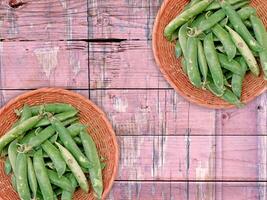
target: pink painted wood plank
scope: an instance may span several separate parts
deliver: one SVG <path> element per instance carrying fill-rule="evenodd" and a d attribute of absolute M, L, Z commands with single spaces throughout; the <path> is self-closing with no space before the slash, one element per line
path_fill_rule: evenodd
<path fill-rule="evenodd" d="M 124 182 L 116 181 L 107 199 L 108 200 L 146 200 L 150 199 L 157 200 L 177 200 L 186 200 L 187 195 L 186 190 L 186 183 L 178 183 L 150 182 Z"/>
<path fill-rule="evenodd" d="M 15 40 L 62 40 L 83 39 L 87 39 L 87 1 L 85 0 L 48 0 L 30 1 L 22 0 L 25 4 L 17 8 L 10 7 L 11 0 L 4 0 L 0 2 L 0 33 L 1 38 Z"/>
<path fill-rule="evenodd" d="M 247 105 L 242 109 L 238 109 L 222 110 L 218 119 L 220 122 L 221 130 L 224 135 L 256 135 L 257 133 L 257 126 L 261 126 L 265 125 L 266 127 L 266 122 L 257 122 L 258 109 L 259 103 L 256 99 Z"/>
<path fill-rule="evenodd" d="M 162 182 L 158 181 L 154 182 L 134 182 L 136 181 L 126 182 L 116 181 L 109 195 L 108 200 L 146 200 L 148 199 L 159 200 L 210 200 L 218 199 L 221 197 L 225 200 L 259 200 L 259 190 L 260 188 L 257 183 L 248 183 L 226 182 L 223 183 L 219 182 L 214 182 L 206 183 L 208 182 L 192 183 L 187 184 L 186 182 Z M 217 188 L 214 190 L 214 194 L 212 194 L 210 188 Z M 222 185 L 222 187 L 218 187 L 218 185 Z"/>
<path fill-rule="evenodd" d="M 55 41 L 53 42 L 4 42 L 0 43 L 1 88 L 24 89 L 27 88 L 50 87 L 84 88 L 88 88 L 88 65 L 87 42 L 73 42 L 71 43 Z"/>
<path fill-rule="evenodd" d="M 257 154 L 258 150 L 257 137 L 251 136 L 227 136 L 217 137 L 215 141 L 223 140 L 223 148 L 219 147 L 215 149 L 213 136 L 193 136 L 188 139 L 181 136 L 166 137 L 156 136 L 147 136 L 143 137 L 139 136 L 122 136 L 117 138 L 119 139 L 121 153 L 118 180 L 177 180 L 203 181 L 207 180 L 240 181 L 248 181 L 267 180 L 258 178 L 258 161 Z M 216 162 L 222 162 L 222 166 L 217 167 Z M 216 174 L 217 169 L 222 171 L 222 174 Z M 267 163 L 260 163 L 265 166 Z"/>
<path fill-rule="evenodd" d="M 267 94 L 265 93 L 262 97 L 258 99 L 259 107 L 258 105 L 257 125 L 257 133 L 262 137 L 258 137 L 258 145 L 259 149 L 263 149 L 258 151 L 258 169 L 259 179 L 266 179 L 267 177 L 267 166 L 263 164 L 263 163 L 267 162 L 267 135 L 266 137 L 267 130 Z M 266 182 L 262 182 L 258 185 L 263 186 L 260 190 L 260 195 L 259 200 L 263 200 L 267 199 L 267 184 Z M 266 135 L 264 136 L 261 135 Z"/>
<path fill-rule="evenodd" d="M 167 84 L 155 63 L 154 58 L 152 51 L 151 46 L 147 41 L 122 41 L 124 42 L 108 43 L 90 43 L 89 48 L 90 54 L 89 61 L 91 76 L 91 88 L 169 88 L 169 85 Z"/>
<path fill-rule="evenodd" d="M 199 107 L 195 105 L 191 105 L 178 95 L 172 90 L 159 90 L 161 91 L 153 90 L 95 90 L 91 92 L 91 97 L 94 102 L 101 107 L 107 115 L 112 123 L 117 135 L 185 135 L 190 128 L 190 135 L 215 135 L 215 111 Z"/>
<path fill-rule="evenodd" d="M 139 39 L 144 40 L 151 39 L 153 23 L 159 7 L 161 4 L 162 0 L 158 1 L 145 1 L 139 0 L 125 1 L 121 0 L 109 1 L 101 1 L 89 0 L 89 26 L 91 27 L 89 30 L 89 38 L 113 38 L 128 39 L 132 40 L 135 39 Z"/>

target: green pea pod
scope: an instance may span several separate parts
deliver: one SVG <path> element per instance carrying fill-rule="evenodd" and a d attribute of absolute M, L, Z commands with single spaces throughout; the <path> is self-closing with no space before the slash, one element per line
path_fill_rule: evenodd
<path fill-rule="evenodd" d="M 232 60 L 236 55 L 236 47 L 231 38 L 228 32 L 218 24 L 212 28 L 212 31 L 215 35 L 220 41 L 223 45 L 225 51 L 228 57 L 228 60 Z"/>
<path fill-rule="evenodd" d="M 198 39 L 193 37 L 189 37 L 188 39 L 187 46 L 187 53 L 186 60 L 187 72 L 190 82 L 195 86 L 199 88 L 200 88 L 202 84 L 201 82 L 200 71 L 199 73 L 198 62 L 197 45 Z"/>
<path fill-rule="evenodd" d="M 224 84 L 224 78 L 222 70 L 217 53 L 214 45 L 212 32 L 211 34 L 207 35 L 204 41 L 204 50 L 206 58 L 207 58 L 208 66 L 215 84 L 219 91 L 219 93 L 223 93 L 225 89 Z"/>
<path fill-rule="evenodd" d="M 177 58 L 181 57 L 182 53 L 181 45 L 180 44 L 178 39 L 176 42 L 175 48 L 175 52 L 176 58 Z"/>
<path fill-rule="evenodd" d="M 25 104 L 22 110 L 21 117 L 19 121 L 17 122 L 20 123 L 30 118 L 31 116 L 32 118 L 32 115 L 30 107 L 26 104 Z"/>
<path fill-rule="evenodd" d="M 188 23 L 185 23 L 179 30 L 178 36 L 180 45 L 182 50 L 183 55 L 186 56 L 187 50 L 187 43 L 188 37 L 187 33 L 188 29 Z"/>
<path fill-rule="evenodd" d="M 10 162 L 13 172 L 15 172 L 16 167 L 17 151 L 17 140 L 13 140 L 15 141 L 12 141 L 8 147 L 8 157 L 10 161 Z"/>
<path fill-rule="evenodd" d="M 27 167 L 28 171 L 27 169 L 28 173 L 28 179 L 30 188 L 33 195 L 33 199 L 35 199 L 37 191 L 37 186 L 38 188 L 37 181 L 37 180 L 33 165 L 32 161 L 30 157 L 27 158 L 27 163 L 28 169 Z"/>
<path fill-rule="evenodd" d="M 243 106 L 243 105 L 240 101 L 234 94 L 230 89 L 226 88 L 225 92 L 222 95 L 217 89 L 216 85 L 211 81 L 209 81 L 208 85 L 207 83 L 207 88 L 215 95 L 228 102 L 238 107 L 238 108 L 242 108 Z"/>
<path fill-rule="evenodd" d="M 254 75 L 259 76 L 260 73 L 259 68 L 259 67 L 255 58 L 253 54 L 249 48 L 246 43 L 239 34 L 232 29 L 230 27 L 226 26 L 230 34 L 232 39 L 239 51 L 246 61 L 248 65 L 249 68 Z"/>
<path fill-rule="evenodd" d="M 39 114 L 41 112 L 58 113 L 60 113 L 70 111 L 76 110 L 72 105 L 63 103 L 49 103 L 51 104 L 47 104 L 34 106 L 31 107 L 32 114 L 35 115 Z"/>
<path fill-rule="evenodd" d="M 250 18 L 257 41 L 264 47 L 264 49 L 263 51 L 259 53 L 261 64 L 261 66 L 263 70 L 265 76 L 265 80 L 267 80 L 267 36 L 266 29 L 263 23 L 260 18 L 257 17 L 252 15 Z"/>
<path fill-rule="evenodd" d="M 206 11 L 214 10 L 218 9 L 222 8 L 221 7 L 218 1 L 215 1 L 209 5 L 206 9 Z M 233 5 L 234 4 L 239 3 L 245 1 L 243 0 L 228 0 L 229 3 Z"/>
<path fill-rule="evenodd" d="M 203 14 L 198 15 L 195 20 L 194 19 L 190 25 L 190 27 L 198 27 L 200 23 L 206 19 L 206 13 L 201 13 Z M 188 27 L 188 24 L 187 25 Z"/>
<path fill-rule="evenodd" d="M 226 15 L 225 16 L 225 12 L 221 9 L 220 9 L 199 24 L 199 26 L 194 30 L 196 31 L 194 31 L 192 36 L 197 36 L 205 31 L 210 29 L 215 25 L 217 24 L 224 19 Z"/>
<path fill-rule="evenodd" d="M 15 172 L 16 180 L 17 191 L 19 195 L 20 199 L 26 200 L 30 200 L 31 198 L 31 196 L 28 183 L 27 168 L 27 155 L 24 153 L 18 153 L 16 161 L 16 168 Z"/>
<path fill-rule="evenodd" d="M 219 53 L 218 52 L 218 56 L 221 66 L 226 69 L 236 74 L 241 75 L 243 74 L 243 70 L 242 70 L 240 65 L 237 61 L 233 60 L 229 61 L 226 55 Z"/>
<path fill-rule="evenodd" d="M 71 125 L 71 124 L 79 122 L 78 121 L 78 117 L 73 117 L 71 118 L 70 118 L 64 121 L 62 121 L 62 124 L 65 126 Z"/>
<path fill-rule="evenodd" d="M 0 152 L 2 151 L 4 147 L 17 138 L 32 128 L 41 120 L 42 116 L 34 116 L 19 124 L 15 127 L 10 130 L 0 138 Z"/>
<path fill-rule="evenodd" d="M 250 0 L 245 0 L 247 1 L 243 1 L 232 5 L 233 9 L 236 10 L 240 8 L 242 8 L 249 5 L 250 4 Z"/>
<path fill-rule="evenodd" d="M 197 3 L 198 3 L 202 0 L 191 0 L 193 1 L 189 1 L 191 2 L 189 3 L 185 6 L 184 11 L 189 9 L 191 7 Z"/>
<path fill-rule="evenodd" d="M 32 138 L 36 135 L 36 130 L 38 129 L 32 129 L 31 131 L 27 132 L 25 136 L 18 142 L 21 144 L 27 144 L 30 140 Z"/>
<path fill-rule="evenodd" d="M 194 5 L 188 9 L 189 10 L 184 11 L 169 23 L 165 28 L 164 33 L 165 37 L 169 40 L 171 40 L 171 37 L 174 31 L 180 27 L 182 25 L 195 16 L 196 16 L 204 11 L 209 5 L 213 0 L 202 0 L 202 1 Z"/>
<path fill-rule="evenodd" d="M 92 185 L 93 188 L 97 198 L 100 199 L 101 199 L 103 191 L 103 187 L 102 174 L 101 165 L 99 157 L 96 146 L 93 140 L 89 134 L 84 130 L 80 132 L 80 138 L 81 138 L 85 153 L 89 161 L 92 166 L 89 170 L 90 178 Z"/>
<path fill-rule="evenodd" d="M 258 52 L 262 51 L 263 48 L 262 47 L 253 37 L 250 33 L 249 31 L 244 24 L 242 20 L 238 14 L 233 8 L 227 1 L 224 0 L 220 2 L 220 3 L 222 7 L 229 19 L 235 30 L 244 40 L 252 50 Z"/>
<path fill-rule="evenodd" d="M 201 41 L 199 39 L 198 44 L 198 60 L 200 71 L 202 75 L 203 79 L 204 84 L 205 83 L 207 79 L 208 67 L 206 57 L 205 57 L 203 45 Z"/>
<path fill-rule="evenodd" d="M 183 56 L 181 62 L 183 72 L 187 75 L 187 69 L 186 64 L 186 60 Z"/>
<path fill-rule="evenodd" d="M 8 175 L 12 172 L 12 169 L 11 164 L 9 158 L 7 158 L 5 162 L 5 174 Z"/>
<path fill-rule="evenodd" d="M 56 142 L 58 138 L 58 134 L 53 135 L 50 139 L 49 137 L 49 140 L 52 144 Z"/>
<path fill-rule="evenodd" d="M 53 198 L 53 192 L 50 180 L 48 176 L 47 170 L 45 167 L 45 163 L 44 163 L 42 150 L 39 150 L 34 154 L 33 161 L 34 170 L 37 175 L 37 181 L 39 186 L 44 200 L 52 200 Z"/>
<path fill-rule="evenodd" d="M 57 132 L 58 132 L 60 140 L 62 141 L 64 145 L 72 154 L 81 166 L 85 168 L 89 168 L 90 165 L 88 160 L 86 157 L 81 151 L 75 142 L 70 135 L 70 133 L 68 129 L 63 126 L 61 122 L 54 118 L 51 121 L 52 124 Z"/>
<path fill-rule="evenodd" d="M 70 111 L 69 111 L 61 113 L 55 115 L 54 117 L 61 121 L 63 121 L 73 117 L 77 115 L 78 111 L 74 110 Z M 45 118 L 41 120 L 34 126 L 36 127 L 40 127 L 50 125 L 50 120 L 47 118 Z"/>
<path fill-rule="evenodd" d="M 245 6 L 247 7 L 244 7 L 237 11 L 237 12 L 241 19 L 242 20 L 244 21 L 250 18 L 250 16 L 256 14 L 256 12 L 257 12 L 255 8 L 249 6 Z"/>
<path fill-rule="evenodd" d="M 73 174 L 69 174 L 68 178 L 69 178 L 70 181 L 73 188 L 73 191 L 72 192 L 66 191 L 64 190 L 62 193 L 61 200 L 72 200 L 72 199 L 74 192 L 74 191 L 77 186 L 77 182 Z"/>
<path fill-rule="evenodd" d="M 11 183 L 13 188 L 17 193 L 17 187 L 16 178 L 14 174 L 12 174 L 11 177 Z"/>
<path fill-rule="evenodd" d="M 238 60 L 240 64 L 241 68 L 243 72 L 242 75 L 234 74 L 233 74 L 231 83 L 232 87 L 232 90 L 235 95 L 240 99 L 241 98 L 242 88 L 243 79 L 244 79 L 247 69 L 247 65 L 243 57 L 240 57 Z"/>
<path fill-rule="evenodd" d="M 71 183 L 68 178 L 67 178 L 63 176 L 59 177 L 57 173 L 55 171 L 47 169 L 48 176 L 50 180 L 51 183 L 59 187 L 64 190 L 71 192 L 73 191 L 73 186 L 72 188 Z"/>
<path fill-rule="evenodd" d="M 85 127 L 84 125 L 78 122 L 79 123 L 75 123 L 71 125 L 66 129 L 68 129 L 70 134 L 72 137 L 77 137 L 75 136 L 79 135 L 80 131 Z"/>
<path fill-rule="evenodd" d="M 43 150 L 46 152 L 51 159 L 60 178 L 65 172 L 66 168 L 66 164 L 59 151 L 49 140 L 46 140 L 42 145 Z"/>
<path fill-rule="evenodd" d="M 73 174 L 74 175 L 76 179 L 83 191 L 88 192 L 89 188 L 86 178 L 81 168 L 78 163 L 69 151 L 64 147 L 58 143 L 56 143 L 62 155 L 62 156 Z"/>
<path fill-rule="evenodd" d="M 30 140 L 27 145 L 26 143 L 25 151 L 29 151 L 36 147 L 37 147 L 47 140 L 48 138 L 52 137 L 55 133 L 56 132 L 54 128 L 51 125 L 41 131 L 38 135 L 36 135 L 30 139 Z"/>

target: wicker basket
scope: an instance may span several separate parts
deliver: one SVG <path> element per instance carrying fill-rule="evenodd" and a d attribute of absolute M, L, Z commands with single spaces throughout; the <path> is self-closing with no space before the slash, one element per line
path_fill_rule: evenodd
<path fill-rule="evenodd" d="M 210 93 L 210 92 L 195 88 L 189 81 L 186 75 L 182 72 L 181 60 L 176 59 L 174 52 L 174 44 L 167 41 L 163 34 L 165 28 L 167 24 L 181 12 L 183 8 L 188 2 L 188 0 L 165 0 L 162 5 L 159 11 L 155 21 L 153 32 L 153 50 L 156 61 L 159 66 L 162 73 L 172 87 L 182 96 L 188 100 L 192 102 L 205 107 L 214 108 L 229 108 L 234 106 L 229 104 Z M 251 74 L 248 74 L 245 79 L 243 87 L 242 100 L 245 103 L 247 103 L 266 91 L 266 82 L 263 78 L 263 72 L 260 77 L 256 77 Z M 263 21 L 266 26 L 267 24 L 267 0 L 252 0 L 251 5 L 257 9 L 257 12 Z"/>
<path fill-rule="evenodd" d="M 22 107 L 26 103 L 30 105 L 35 105 L 53 102 L 62 102 L 71 104 L 79 110 L 80 120 L 83 124 L 88 124 L 88 131 L 93 138 L 99 151 L 100 155 L 106 158 L 106 167 L 103 171 L 103 177 L 104 187 L 103 198 L 105 198 L 110 190 L 114 181 L 118 167 L 118 146 L 115 135 L 110 124 L 101 110 L 88 99 L 80 95 L 63 89 L 48 88 L 44 88 L 23 94 L 13 99 L 0 110 L 0 121 L 1 127 L 0 132 L 0 136 L 6 133 L 11 126 L 17 119 L 14 110 Z M 14 200 L 19 199 L 18 194 L 12 189 L 10 177 L 4 174 L 4 161 L 0 160 L 0 194 L 1 200 Z M 74 199 L 77 200 L 94 199 L 93 192 L 90 188 L 90 193 L 86 194 L 80 190 L 76 191 Z"/>

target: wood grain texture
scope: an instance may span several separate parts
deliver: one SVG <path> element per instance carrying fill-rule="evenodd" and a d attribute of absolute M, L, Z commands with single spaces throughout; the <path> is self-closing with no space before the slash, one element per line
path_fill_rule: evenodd
<path fill-rule="evenodd" d="M 125 41 L 118 42 L 92 43 L 89 44 L 89 53 L 90 51 L 89 63 L 91 72 L 90 73 L 90 84 L 92 89 L 99 88 L 168 88 L 170 87 L 166 82 L 162 76 L 158 68 L 155 63 L 154 58 L 152 51 L 150 42 L 146 41 L 130 41 Z"/>
<path fill-rule="evenodd" d="M 163 77 L 155 63 L 151 48 L 151 38 L 154 19 L 163 0 L 116 0 L 112 1 L 100 0 L 22 0 L 27 3 L 17 8 L 10 8 L 8 0 L 2 0 L 0 4 L 0 99 L 1 106 L 12 98 L 30 89 L 46 86 L 68 88 L 80 93 L 94 101 L 99 107 L 105 111 L 117 134 L 121 153 L 118 177 L 108 199 L 113 200 L 160 199 L 173 200 L 267 200 L 267 176 L 266 172 L 267 166 L 267 97 L 266 93 L 252 102 L 243 109 L 217 110 L 206 109 L 189 103 L 172 90 Z"/>
<path fill-rule="evenodd" d="M 89 26 L 92 27 L 89 31 L 89 38 L 117 38 L 131 40 L 144 40 L 146 41 L 151 39 L 153 23 L 159 7 L 160 7 L 162 0 L 126 0 L 128 1 L 120 0 L 111 1 L 99 0 L 89 0 Z"/>
<path fill-rule="evenodd" d="M 107 200 L 145 200 L 149 199 L 158 200 L 210 200 L 218 199 L 221 195 L 224 200 L 258 200 L 260 195 L 259 190 L 260 187 L 255 183 L 249 183 L 227 182 L 221 183 L 217 182 L 205 183 L 207 182 L 193 183 L 188 184 L 185 182 L 162 182 L 158 181 L 154 182 L 124 182 L 116 181 L 112 190 Z M 209 188 L 213 187 L 216 188 L 216 192 L 214 195 L 215 199 L 209 195 Z M 221 188 L 218 187 L 219 184 L 223 184 Z"/>
<path fill-rule="evenodd" d="M 36 1 L 32 0 L 22 0 L 23 4 L 17 7 L 12 8 L 11 5 L 10 0 L 2 0 L 0 3 L 0 37 L 6 40 L 31 40 L 44 40 L 42 41 L 60 40 L 87 39 L 87 1 L 81 0 L 82 1 L 70 0 L 40 0 Z M 21 1 L 13 1 L 17 2 Z"/>
<path fill-rule="evenodd" d="M 41 41 L 35 42 L 0 42 L 0 51 L 1 83 L 1 88 L 10 89 L 24 89 L 53 86 L 69 88 L 88 88 L 89 81 L 88 78 L 88 64 L 87 43 L 78 41 L 70 44 L 63 41 L 55 41 L 51 42 Z"/>
<path fill-rule="evenodd" d="M 258 101 L 254 101 L 249 104 L 243 109 L 235 109 L 218 111 L 202 108 L 196 105 L 190 104 L 172 90 L 95 90 L 91 92 L 91 97 L 96 104 L 100 106 L 107 114 L 113 125 L 116 131 L 117 135 L 185 135 L 188 129 L 190 131 L 190 135 L 257 135 L 257 127 L 266 127 L 266 113 L 259 112 L 258 107 L 260 106 L 262 110 L 266 109 L 266 105 L 264 103 L 260 103 L 260 99 L 266 99 L 266 97 L 261 97 Z M 258 113 L 261 114 L 261 120 L 257 120 Z M 267 135 L 266 131 L 262 131 L 261 135 Z"/>

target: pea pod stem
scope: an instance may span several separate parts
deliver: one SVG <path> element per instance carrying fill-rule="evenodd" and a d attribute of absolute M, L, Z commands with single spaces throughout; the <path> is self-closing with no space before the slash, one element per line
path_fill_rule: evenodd
<path fill-rule="evenodd" d="M 15 127 L 10 130 L 4 135 L 0 138 L 0 152 L 2 151 L 5 146 L 32 128 L 41 120 L 42 116 L 34 116 L 19 124 Z"/>
<path fill-rule="evenodd" d="M 214 0 L 202 0 L 202 1 L 194 5 L 187 10 L 184 11 L 169 23 L 165 28 L 164 33 L 165 37 L 169 40 L 171 40 L 171 35 L 172 37 L 173 32 L 185 23 L 190 19 L 204 11 L 210 4 Z"/>
<path fill-rule="evenodd" d="M 61 113 L 55 115 L 54 117 L 61 121 L 63 121 L 73 117 L 77 115 L 76 114 L 79 112 L 75 110 L 71 110 L 73 111 L 68 111 Z M 38 127 L 50 125 L 50 120 L 47 118 L 45 118 L 41 120 L 34 126 L 37 127 Z"/>

